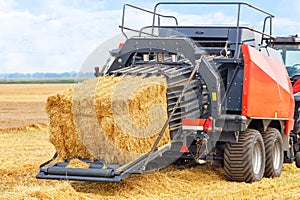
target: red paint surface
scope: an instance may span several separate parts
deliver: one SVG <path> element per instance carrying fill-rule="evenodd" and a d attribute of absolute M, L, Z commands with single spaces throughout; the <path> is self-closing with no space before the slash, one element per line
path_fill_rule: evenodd
<path fill-rule="evenodd" d="M 247 117 L 268 118 L 283 118 L 287 119 L 286 133 L 288 134 L 293 127 L 292 125 L 293 119 L 294 106 L 293 91 L 285 66 L 281 63 L 274 60 L 270 57 L 247 45 L 242 45 L 242 49 L 244 60 L 244 73 L 242 107 L 242 115 Z"/>

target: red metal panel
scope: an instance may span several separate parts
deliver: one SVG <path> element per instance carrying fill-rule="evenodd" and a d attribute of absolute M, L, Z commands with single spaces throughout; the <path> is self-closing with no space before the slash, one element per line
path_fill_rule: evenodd
<path fill-rule="evenodd" d="M 191 126 L 203 126 L 206 120 L 207 119 L 203 119 L 189 118 L 185 118 L 183 119 L 182 120 L 182 125 Z"/>
<path fill-rule="evenodd" d="M 244 60 L 244 73 L 242 107 L 242 115 L 247 117 L 268 118 L 285 118 L 293 120 L 294 103 L 292 87 L 284 65 L 281 63 L 274 60 L 268 56 L 247 45 L 242 45 L 242 49 Z M 287 127 L 290 129 L 294 127 Z"/>

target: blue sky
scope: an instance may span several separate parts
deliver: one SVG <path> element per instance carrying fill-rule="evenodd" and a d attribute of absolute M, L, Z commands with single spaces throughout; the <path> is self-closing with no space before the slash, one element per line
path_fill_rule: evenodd
<path fill-rule="evenodd" d="M 0 0 L 0 73 L 9 73 L 18 72 L 22 73 L 45 72 L 51 72 L 80 71 L 86 59 L 94 49 L 105 46 L 110 46 L 103 49 L 113 48 L 114 44 L 125 39 L 121 36 L 117 36 L 118 40 L 110 38 L 121 33 L 118 27 L 121 23 L 122 7 L 124 3 L 129 3 L 152 10 L 157 1 L 119 0 L 9 0 Z M 281 35 L 300 34 L 300 1 L 296 0 L 248 0 L 247 2 L 271 13 L 275 15 L 273 22 L 273 35 Z M 160 11 L 169 14 L 180 15 L 182 19 L 179 23 L 192 25 L 199 24 L 214 24 L 233 23 L 235 16 L 229 8 L 223 9 L 225 7 L 215 7 L 216 10 L 192 6 L 180 7 L 177 6 L 175 11 L 167 7 L 161 7 Z M 151 21 L 151 16 L 129 11 L 126 16 L 126 25 L 131 26 L 142 26 Z M 255 27 L 260 27 L 262 19 L 258 14 L 248 13 L 245 8 L 241 21 L 246 24 L 251 24 Z M 106 60 L 108 54 L 103 52 L 103 60 Z"/>

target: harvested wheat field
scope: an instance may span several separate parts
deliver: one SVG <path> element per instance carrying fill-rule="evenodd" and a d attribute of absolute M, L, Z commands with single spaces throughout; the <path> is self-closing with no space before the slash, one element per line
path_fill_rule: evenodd
<path fill-rule="evenodd" d="M 285 164 L 281 177 L 273 179 L 265 178 L 260 182 L 250 184 L 231 182 L 227 182 L 222 174 L 222 169 L 212 169 L 206 166 L 199 166 L 191 168 L 169 167 L 156 172 L 139 175 L 132 175 L 125 179 L 123 183 L 107 183 L 43 180 L 39 180 L 35 179 L 40 164 L 50 158 L 54 152 L 54 148 L 48 140 L 49 134 L 46 129 L 37 129 L 24 132 L 18 131 L 0 134 L 0 163 L 0 175 L 1 179 L 0 186 L 0 199 L 299 199 L 300 179 L 300 170 L 293 165 Z"/>
<path fill-rule="evenodd" d="M 7 129 L 18 129 L 30 126 L 40 125 L 39 126 L 48 124 L 48 119 L 47 115 L 45 111 L 45 106 L 47 97 L 65 89 L 71 86 L 69 84 L 0 84 L 0 130 Z"/>
<path fill-rule="evenodd" d="M 190 168 L 176 167 L 168 167 L 156 172 L 139 175 L 132 175 L 128 177 L 121 183 L 104 183 L 46 180 L 37 180 L 35 177 L 39 170 L 39 165 L 43 162 L 51 158 L 55 151 L 54 146 L 49 142 L 50 131 L 45 127 L 40 127 L 36 125 L 20 130 L 6 129 L 2 128 L 0 132 L 0 199 L 300 199 L 300 169 L 297 169 L 294 164 L 285 164 L 281 177 L 272 179 L 264 178 L 262 181 L 250 184 L 243 183 L 229 182 L 225 180 L 222 169 L 213 169 L 208 166 L 198 166 Z M 44 88 L 46 93 L 48 88 L 49 95 L 53 94 L 62 89 L 52 92 L 50 86 Z M 39 112 L 36 106 L 31 106 L 31 112 Z M 36 93 L 36 99 L 42 98 Z M 22 117 L 26 121 L 26 114 Z M 69 86 L 64 86 L 63 90 Z M 15 96 L 19 96 L 16 92 Z"/>

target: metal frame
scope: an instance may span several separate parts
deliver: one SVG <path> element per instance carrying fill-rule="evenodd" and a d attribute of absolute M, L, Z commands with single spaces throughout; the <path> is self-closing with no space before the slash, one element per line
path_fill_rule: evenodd
<path fill-rule="evenodd" d="M 138 174 L 143 173 L 145 169 L 143 167 L 146 160 L 149 162 L 157 158 L 160 158 L 163 154 L 171 149 L 171 144 L 168 144 L 159 149 L 145 154 L 139 158 L 133 161 L 122 166 L 116 165 L 107 164 L 105 162 L 98 164 L 98 166 L 91 167 L 87 169 L 79 168 L 66 168 L 68 161 L 49 165 L 50 166 L 40 166 L 40 172 L 36 176 L 36 178 L 41 179 L 65 180 L 86 181 L 96 181 L 117 182 L 121 182 L 123 179 L 131 174 Z M 103 164 L 107 165 L 107 169 L 103 169 Z M 149 155 L 151 153 L 151 159 Z"/>
<path fill-rule="evenodd" d="M 237 26 L 236 35 L 236 47 L 235 52 L 238 52 L 237 55 L 239 55 L 238 40 L 239 35 L 240 21 L 240 13 L 241 5 L 244 5 L 254 9 L 255 10 L 262 13 L 267 15 L 267 16 L 264 21 L 263 27 L 262 38 L 262 42 L 265 35 L 271 37 L 272 39 L 272 21 L 271 19 L 275 16 L 261 9 L 251 5 L 247 3 L 241 2 L 160 2 L 156 4 L 154 8 L 153 15 L 152 30 L 151 32 L 153 37 L 155 22 L 155 17 L 157 10 L 158 6 L 163 5 L 237 5 L 237 10 L 238 8 L 237 15 L 237 19 L 236 28 Z M 269 35 L 265 33 L 264 34 L 266 23 L 266 22 L 269 17 L 270 21 L 270 31 Z"/>

